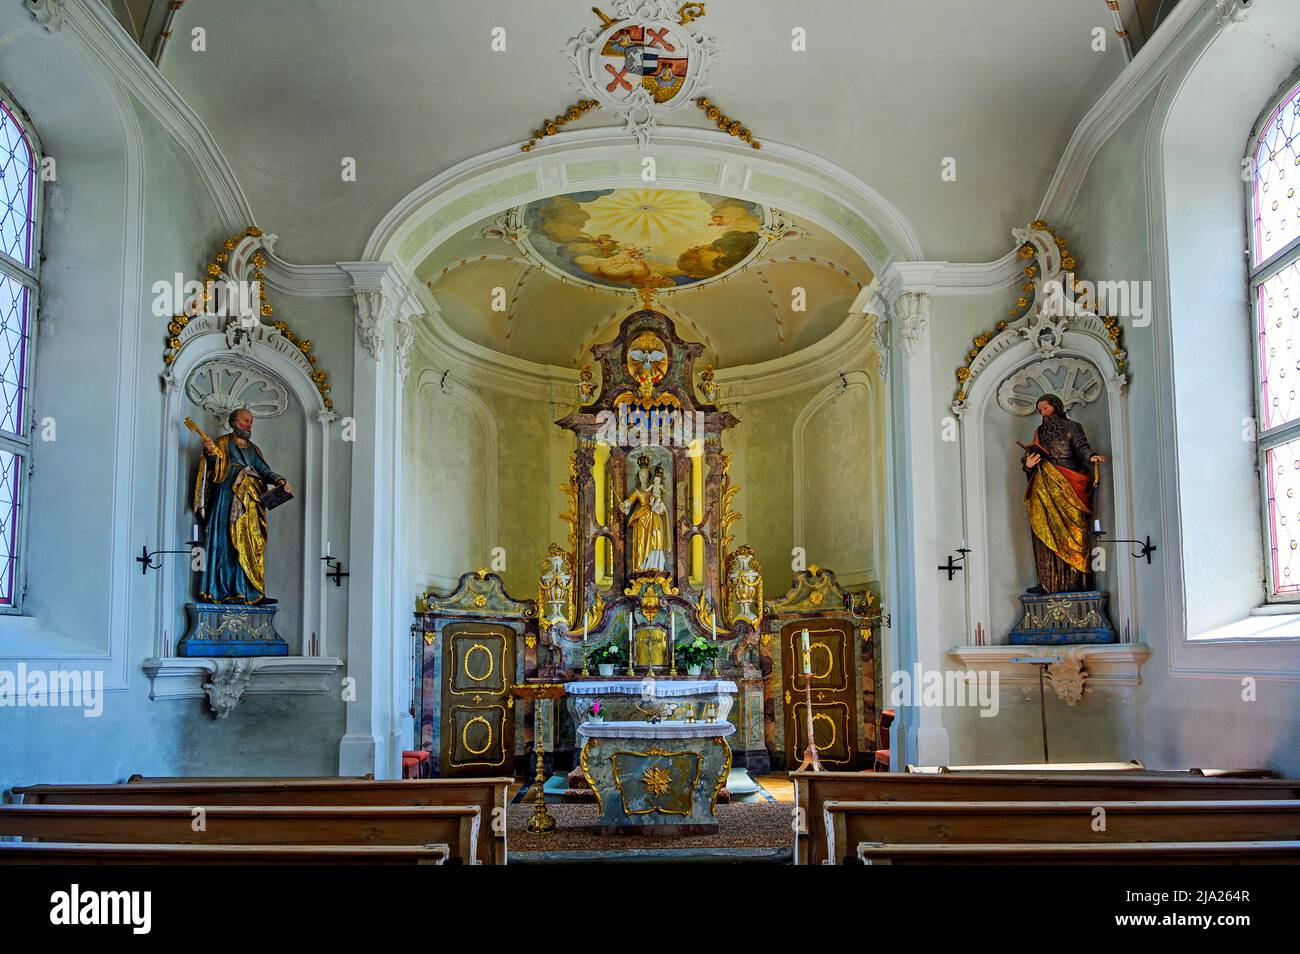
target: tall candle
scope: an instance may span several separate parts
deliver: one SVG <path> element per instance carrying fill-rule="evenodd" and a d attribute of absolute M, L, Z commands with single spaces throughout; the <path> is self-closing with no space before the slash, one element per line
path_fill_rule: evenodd
<path fill-rule="evenodd" d="M 630 669 L 633 664 L 633 643 L 632 620 L 632 614 L 629 608 L 627 615 L 627 623 L 629 647 L 629 659 L 628 664 Z"/>
<path fill-rule="evenodd" d="M 1094 519 L 1094 533 L 1101 533 L 1101 524 L 1100 519 Z"/>
<path fill-rule="evenodd" d="M 199 541 L 199 527 L 197 523 L 195 523 L 192 528 L 191 541 Z"/>
<path fill-rule="evenodd" d="M 324 556 L 328 557 L 332 556 L 331 549 L 331 542 L 327 540 L 325 550 Z"/>
<path fill-rule="evenodd" d="M 810 677 L 812 673 L 810 649 L 809 630 L 805 628 L 802 632 L 802 662 L 803 674 Z"/>

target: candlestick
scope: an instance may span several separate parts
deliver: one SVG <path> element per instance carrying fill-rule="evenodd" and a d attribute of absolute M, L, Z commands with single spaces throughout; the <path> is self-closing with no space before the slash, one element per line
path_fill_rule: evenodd
<path fill-rule="evenodd" d="M 670 624 L 670 669 L 669 676 L 674 677 L 678 675 L 675 664 L 675 616 L 669 608 Z"/>
<path fill-rule="evenodd" d="M 633 650 L 632 612 L 630 608 L 627 613 L 627 622 L 629 649 L 628 650 L 628 663 L 626 671 L 626 675 L 631 676 L 635 675 L 633 664 L 633 659 L 634 655 Z"/>

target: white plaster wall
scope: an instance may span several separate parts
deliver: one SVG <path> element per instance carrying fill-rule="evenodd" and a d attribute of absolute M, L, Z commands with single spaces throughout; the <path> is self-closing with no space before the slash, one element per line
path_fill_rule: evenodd
<path fill-rule="evenodd" d="M 328 774 L 335 770 L 343 707 L 336 695 L 248 698 L 226 721 L 216 722 L 201 700 L 150 701 L 148 680 L 141 668 L 163 626 L 175 637 L 175 622 L 158 619 L 160 587 L 169 579 L 154 570 L 144 577 L 133 559 L 142 543 L 156 549 L 161 481 L 161 361 L 166 323 L 149 315 L 149 285 L 178 271 L 193 277 L 221 238 L 218 217 L 188 158 L 146 113 L 127 102 L 120 113 L 109 87 L 85 65 L 66 37 L 44 31 L 19 3 L 0 6 L 0 80 L 30 114 L 48 154 L 57 158 L 58 182 L 48 188 L 40 318 L 32 399 L 39 415 L 57 418 L 58 441 L 36 444 L 29 551 L 30 598 L 24 618 L 0 618 L 0 667 L 13 671 L 17 665 L 102 670 L 107 690 L 99 718 L 85 718 L 80 709 L 0 709 L 0 791 L 24 783 L 116 781 L 135 771 L 151 774 Z M 322 325 L 311 334 L 335 385 L 334 398 L 345 410 L 350 388 L 346 365 L 352 338 L 350 316 L 340 335 Z M 347 513 L 347 454 L 342 450 L 331 459 L 338 512 Z M 340 312 L 311 306 L 313 315 Z"/>

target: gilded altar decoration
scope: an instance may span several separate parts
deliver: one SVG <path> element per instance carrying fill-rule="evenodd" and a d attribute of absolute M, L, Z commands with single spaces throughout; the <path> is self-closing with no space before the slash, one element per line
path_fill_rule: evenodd
<path fill-rule="evenodd" d="M 572 555 L 553 543 L 548 547 L 539 582 L 539 623 L 544 632 L 557 625 L 563 633 L 574 627 L 574 580 Z"/>
<path fill-rule="evenodd" d="M 639 600 L 639 610 L 647 620 L 653 620 L 658 614 L 663 596 L 679 596 L 679 590 L 673 586 L 670 577 L 659 575 L 639 578 L 625 589 L 624 595 Z"/>
<path fill-rule="evenodd" d="M 454 616 L 533 618 L 539 609 L 532 599 L 515 600 L 507 594 L 500 576 L 489 572 L 486 567 L 462 575 L 453 591 L 445 594 L 430 589 L 422 596 L 426 614 Z"/>
<path fill-rule="evenodd" d="M 642 454 L 638 459 L 637 488 L 620 503 L 620 509 L 627 517 L 627 537 L 631 542 L 631 567 L 633 572 L 662 572 L 667 569 L 667 510 L 664 499 L 664 478 L 662 466 L 657 466 L 651 476 L 649 455 Z"/>
<path fill-rule="evenodd" d="M 731 526 L 742 517 L 742 513 L 732 509 L 732 500 L 740 491 L 740 487 L 732 483 L 729 473 L 729 469 L 732 459 L 730 453 L 725 452 L 721 454 L 722 465 L 721 488 L 721 514 L 720 527 L 721 537 L 720 550 L 725 553 L 733 539 L 729 531 Z"/>
<path fill-rule="evenodd" d="M 763 588 L 762 571 L 751 547 L 743 545 L 728 556 L 726 570 L 726 619 L 729 627 L 737 622 L 743 621 L 756 629 L 760 624 L 763 613 Z"/>
<path fill-rule="evenodd" d="M 659 337 L 652 332 L 642 332 L 631 344 L 627 351 L 627 370 L 630 376 L 640 384 L 640 397 L 647 398 L 651 397 L 654 387 L 664 376 L 668 368 L 669 358 L 667 347 Z"/>
<path fill-rule="evenodd" d="M 711 404 L 715 402 L 719 388 L 714 379 L 715 375 L 715 371 L 711 365 L 705 365 L 700 374 L 700 390 L 704 395 L 706 402 Z"/>
<path fill-rule="evenodd" d="M 596 391 L 596 386 L 593 381 L 593 373 L 590 364 L 585 364 L 580 371 L 580 381 L 577 387 L 581 398 L 584 403 L 590 402 Z"/>
<path fill-rule="evenodd" d="M 576 455 L 570 455 L 569 462 L 569 479 L 558 487 L 566 497 L 567 508 L 559 514 L 560 519 L 566 522 L 569 526 L 568 542 L 569 552 L 574 554 L 577 550 L 579 517 L 577 467 L 577 460 Z"/>
<path fill-rule="evenodd" d="M 642 781 L 648 791 L 655 796 L 663 795 L 667 791 L 672 780 L 671 772 L 660 766 L 654 766 L 646 770 L 642 777 Z"/>
<path fill-rule="evenodd" d="M 267 502 L 276 505 L 293 492 L 286 478 L 270 469 L 260 448 L 252 440 L 254 416 L 247 408 L 233 410 L 227 420 L 233 432 L 212 440 L 187 418 L 186 423 L 202 437 L 204 453 L 200 460 L 194 489 L 193 510 L 203 523 L 204 566 L 199 586 L 199 599 L 205 603 L 263 605 L 277 602 L 266 594 L 265 559 L 267 544 Z M 267 492 L 278 487 L 278 497 Z"/>

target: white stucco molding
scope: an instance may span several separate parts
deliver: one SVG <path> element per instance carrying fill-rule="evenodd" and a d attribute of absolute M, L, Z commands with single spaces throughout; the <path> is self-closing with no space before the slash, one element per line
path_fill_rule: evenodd
<path fill-rule="evenodd" d="M 323 694 L 330 691 L 329 677 L 344 666 L 338 657 L 155 657 L 144 660 L 143 667 L 151 682 L 150 698 L 154 700 L 206 698 L 214 715 L 225 719 L 246 696 L 264 694 Z"/>
<path fill-rule="evenodd" d="M 657 162 L 656 187 L 720 192 L 779 208 L 821 225 L 849 245 L 878 274 L 893 260 L 923 259 L 919 241 L 909 222 L 883 195 L 835 164 L 792 146 L 766 142 L 760 153 L 715 128 L 671 127 L 657 131 L 649 147 Z M 413 269 L 443 242 L 467 226 L 531 201 L 571 191 L 615 187 L 645 188 L 641 163 L 645 153 L 620 130 L 599 127 L 585 130 L 568 130 L 523 154 L 515 144 L 501 147 L 460 162 L 407 194 L 382 219 L 365 246 L 365 258 L 401 260 Z M 860 227 L 846 227 L 841 214 L 828 208 L 831 204 L 859 219 Z M 612 171 L 621 159 L 628 167 L 623 171 Z M 477 193 L 483 201 L 464 201 Z M 591 162 L 605 166 L 593 172 Z"/>
<path fill-rule="evenodd" d="M 1061 656 L 1064 662 L 1048 667 L 1048 680 L 1061 699 L 1071 705 L 1078 703 L 1092 688 L 1135 688 L 1141 684 L 1140 668 L 1151 655 L 1151 649 L 1142 643 L 1056 646 L 961 646 L 953 648 L 948 654 L 968 670 L 998 673 L 999 684 L 1010 686 L 1036 686 L 1038 681 L 1038 664 L 1012 662 L 1018 658 Z"/>
<path fill-rule="evenodd" d="M 399 376 L 404 379 L 409 367 L 409 353 L 413 338 L 411 323 L 427 311 L 419 285 L 407 271 L 393 262 L 377 261 L 341 262 L 337 266 L 349 275 L 356 306 L 355 323 L 359 342 L 373 360 L 378 361 L 389 333 L 394 333 L 397 347 L 396 360 Z M 326 270 L 321 276 L 329 280 L 332 275 Z"/>
<path fill-rule="evenodd" d="M 57 32 L 61 29 L 65 12 L 66 0 L 26 0 L 25 5 L 39 23 L 48 31 Z"/>
<path fill-rule="evenodd" d="M 1043 199 L 1036 217 L 1052 223 L 1065 221 L 1073 209 L 1089 168 L 1111 137 L 1140 104 L 1159 87 L 1187 50 L 1241 19 L 1251 2 L 1239 0 L 1184 0 L 1177 4 L 1129 64 L 1084 116 L 1072 134 Z"/>

